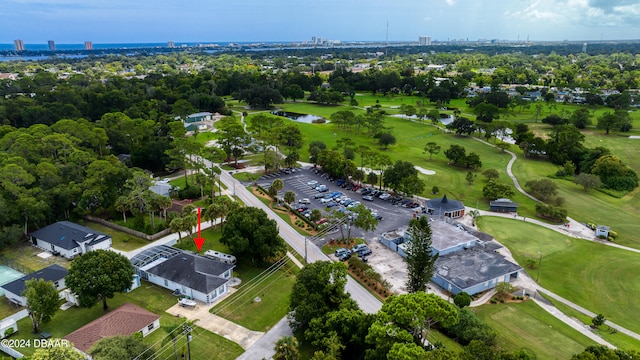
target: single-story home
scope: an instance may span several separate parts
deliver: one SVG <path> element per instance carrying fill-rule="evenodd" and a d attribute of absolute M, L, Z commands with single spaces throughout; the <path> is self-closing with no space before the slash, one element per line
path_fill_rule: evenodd
<path fill-rule="evenodd" d="M 196 123 L 206 121 L 211 121 L 213 120 L 213 116 L 214 114 L 210 112 L 198 112 L 200 113 L 196 113 L 188 115 L 185 121 L 185 123 Z"/>
<path fill-rule="evenodd" d="M 51 252 L 55 255 L 59 254 L 69 259 L 90 251 L 100 249 L 109 249 L 112 244 L 112 237 L 103 233 L 68 221 L 60 221 L 40 229 L 31 233 L 30 237 L 32 244 L 38 247 Z"/>
<path fill-rule="evenodd" d="M 490 211 L 499 212 L 517 212 L 518 203 L 517 205 L 517 203 L 505 198 L 500 198 L 489 202 L 491 203 L 490 204 Z"/>
<path fill-rule="evenodd" d="M 451 218 L 459 218 L 464 216 L 465 212 L 465 208 L 461 201 L 453 200 L 448 200 L 446 194 L 442 198 L 430 199 L 425 201 L 425 212 L 430 215 L 439 216 L 443 216 Z"/>
<path fill-rule="evenodd" d="M 40 278 L 53 283 L 60 294 L 60 298 L 63 298 L 62 293 L 66 287 L 65 281 L 65 277 L 67 274 L 67 269 L 57 264 L 53 264 L 45 268 L 30 274 L 26 275 L 21 278 L 0 286 L 4 290 L 6 298 L 10 301 L 21 306 L 26 306 L 27 299 L 22 294 L 26 287 L 25 282 L 28 280 Z"/>
<path fill-rule="evenodd" d="M 120 335 L 124 336 L 128 336 L 138 332 L 144 337 L 160 327 L 160 316 L 142 308 L 130 303 L 126 303 L 119 307 L 80 328 L 64 337 L 64 338 L 72 343 L 76 349 L 86 354 L 93 344 L 99 340 L 108 337 Z"/>
<path fill-rule="evenodd" d="M 141 278 L 185 296 L 209 304 L 228 292 L 228 283 L 231 278 L 234 265 L 166 246 L 162 245 L 148 249 L 132 258 L 131 261 L 137 273 Z"/>

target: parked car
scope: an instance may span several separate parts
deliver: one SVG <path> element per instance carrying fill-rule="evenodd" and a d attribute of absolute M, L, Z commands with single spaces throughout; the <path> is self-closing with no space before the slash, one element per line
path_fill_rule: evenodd
<path fill-rule="evenodd" d="M 320 192 L 327 192 L 329 190 L 327 186 L 325 185 L 321 185 L 317 187 L 316 186 L 316 190 Z"/>
<path fill-rule="evenodd" d="M 357 252 L 358 256 L 359 257 L 361 258 L 372 254 L 372 252 L 368 247 L 366 248 L 361 250 Z"/>
<path fill-rule="evenodd" d="M 298 202 L 302 204 L 310 204 L 310 200 L 307 198 L 302 198 L 304 199 L 300 199 Z"/>
<path fill-rule="evenodd" d="M 363 195 L 363 200 L 370 201 L 374 201 L 374 198 L 373 197 L 369 195 L 365 195 L 364 197 Z"/>
<path fill-rule="evenodd" d="M 326 223 L 329 220 L 326 218 L 321 218 L 320 220 L 316 221 L 317 226 L 318 225 Z"/>
<path fill-rule="evenodd" d="M 353 252 L 357 252 L 363 249 L 368 248 L 367 244 L 361 243 L 363 244 L 358 244 L 353 247 L 352 250 Z"/>
<path fill-rule="evenodd" d="M 336 249 L 334 253 L 336 257 L 339 257 L 345 254 L 349 254 L 352 252 L 348 249 L 344 248 L 338 248 L 340 249 Z"/>
<path fill-rule="evenodd" d="M 379 196 L 379 198 L 382 200 L 386 200 L 392 197 L 391 195 L 387 193 L 384 193 Z"/>
<path fill-rule="evenodd" d="M 328 196 L 326 196 L 321 199 L 320 200 L 321 203 L 325 204 L 333 201 L 333 198 Z"/>
<path fill-rule="evenodd" d="M 316 187 L 318 185 L 318 181 L 314 180 L 310 181 L 306 184 L 309 185 L 311 187 Z"/>
<path fill-rule="evenodd" d="M 352 253 L 347 253 L 339 257 L 339 260 L 343 262 L 348 260 L 349 258 L 350 260 L 351 254 Z"/>
<path fill-rule="evenodd" d="M 326 204 L 326 206 L 330 208 L 333 207 L 338 206 L 339 204 L 339 203 L 335 201 L 332 201 Z"/>
<path fill-rule="evenodd" d="M 326 196 L 326 195 L 322 193 L 319 193 L 314 195 L 314 199 L 320 199 Z"/>

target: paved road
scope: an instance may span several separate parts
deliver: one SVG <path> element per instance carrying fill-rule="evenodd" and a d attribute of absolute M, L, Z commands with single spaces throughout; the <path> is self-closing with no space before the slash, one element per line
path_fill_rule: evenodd
<path fill-rule="evenodd" d="M 312 243 L 308 241 L 281 218 L 274 213 L 268 206 L 263 203 L 247 190 L 244 186 L 225 171 L 221 173 L 221 181 L 226 185 L 228 189 L 232 189 L 237 197 L 246 204 L 264 210 L 271 219 L 275 220 L 278 225 L 281 237 L 299 254 L 304 256 L 305 252 L 305 243 L 308 262 L 323 261 L 331 260 L 316 246 Z M 349 277 L 346 286 L 346 290 L 365 313 L 375 313 L 381 308 L 382 304 L 378 299 L 358 283 Z M 210 168 L 211 163 L 204 159 L 200 159 Z"/>
<path fill-rule="evenodd" d="M 293 336 L 293 332 L 289 326 L 287 318 L 285 317 L 278 322 L 275 326 L 266 333 L 243 353 L 237 360 L 243 360 L 270 359 L 275 353 L 275 344 L 282 336 Z"/>

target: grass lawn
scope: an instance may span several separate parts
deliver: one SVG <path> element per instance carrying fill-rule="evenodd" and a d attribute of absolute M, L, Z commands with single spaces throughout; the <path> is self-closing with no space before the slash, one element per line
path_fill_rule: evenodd
<path fill-rule="evenodd" d="M 222 234 L 219 224 L 215 229 L 210 228 L 201 231 L 201 235 L 205 240 L 201 252 L 203 253 L 208 250 L 216 250 L 225 253 L 229 253 L 230 251 L 227 245 L 221 243 L 220 241 Z M 193 238 L 198 236 L 195 232 L 192 238 L 186 237 L 182 237 L 182 247 L 179 241 L 174 247 L 195 252 L 197 251 Z"/>
<path fill-rule="evenodd" d="M 141 247 L 149 244 L 149 241 L 108 227 L 98 223 L 88 221 L 84 221 L 84 225 L 92 229 L 102 232 L 111 236 L 112 238 L 112 246 L 117 249 L 123 251 L 130 251 Z"/>
<path fill-rule="evenodd" d="M 605 324 L 595 331 L 604 339 L 620 349 L 640 351 L 640 343 L 636 339 L 616 331 Z M 591 318 L 588 316 L 583 314 L 564 304 L 549 297 L 544 297 L 549 301 L 557 308 L 565 314 L 580 321 L 586 325 L 591 325 Z"/>
<path fill-rule="evenodd" d="M 173 324 L 177 319 L 164 311 L 176 304 L 176 297 L 171 295 L 171 291 L 143 281 L 141 286 L 130 293 L 118 294 L 112 299 L 108 299 L 109 309 L 113 310 L 126 302 L 130 302 L 161 316 L 160 325 Z M 51 334 L 53 338 L 61 338 L 105 314 L 102 308 L 102 302 L 90 308 L 72 308 L 65 311 L 58 310 L 50 322 L 41 326 L 40 331 L 45 331 Z M 217 344 L 228 348 L 223 357 L 216 357 L 220 359 L 234 359 L 243 351 L 239 346 L 208 331 L 202 330 L 192 344 L 192 353 L 195 359 L 209 359 L 213 355 L 211 344 Z M 12 337 L 19 339 L 35 339 L 36 335 L 31 332 L 32 327 L 30 318 L 25 318 L 18 322 L 19 331 Z M 145 343 L 152 345 L 162 338 L 162 330 L 156 330 Z M 36 350 L 32 348 L 20 349 L 26 355 L 30 355 Z M 195 348 L 195 344 L 199 341 L 203 342 Z M 195 351 L 199 352 L 197 356 Z"/>
<path fill-rule="evenodd" d="M 551 230 L 533 224 L 514 221 L 509 219 L 492 217 L 480 217 L 477 222 L 480 229 L 492 235 L 499 241 L 510 249 L 515 259 L 522 265 L 528 257 L 538 260 L 538 252 L 542 252 L 542 263 L 540 269 L 540 284 L 551 291 L 595 313 L 601 313 L 608 319 L 635 332 L 640 332 L 640 326 L 637 315 L 637 299 L 640 294 L 640 284 L 635 277 L 640 271 L 640 264 L 638 254 L 597 243 L 571 238 Z"/>
<path fill-rule="evenodd" d="M 215 133 L 208 131 L 204 131 L 206 132 L 199 132 L 196 138 L 197 142 L 203 145 L 207 144 L 209 141 L 217 139 L 217 137 Z"/>
<path fill-rule="evenodd" d="M 284 220 L 295 230 L 300 234 L 304 236 L 312 236 L 312 234 L 306 231 L 302 228 L 292 223 L 290 215 L 281 211 L 274 209 L 275 214 L 277 215 Z M 265 198 L 261 196 L 254 194 L 257 198 L 267 206 L 271 206 L 271 202 L 270 199 Z M 305 227 L 309 225 L 305 223 Z M 250 190 L 251 192 L 251 188 L 249 188 Z"/>
<path fill-rule="evenodd" d="M 211 312 L 254 331 L 267 331 L 288 313 L 290 295 L 298 268 L 288 259 L 284 266 L 277 271 L 265 273 L 259 273 L 249 279 L 244 279 L 238 290 L 213 308 Z M 255 297 L 260 297 L 260 302 L 254 302 Z M 242 273 L 242 268 L 237 271 Z"/>
<path fill-rule="evenodd" d="M 246 182 L 253 181 L 257 180 L 262 174 L 256 173 L 240 172 L 236 173 L 232 175 L 237 180 Z"/>
<path fill-rule="evenodd" d="M 69 260 L 61 256 L 52 256 L 46 259 L 38 257 L 37 255 L 45 250 L 29 245 L 31 244 L 28 242 L 24 241 L 3 250 L 2 253 L 2 257 L 4 262 L 8 263 L 17 270 L 27 274 L 44 268 L 53 264 L 57 264 L 68 269 L 69 264 Z"/>
<path fill-rule="evenodd" d="M 497 341 L 500 348 L 509 351 L 523 349 L 529 352 L 535 353 L 538 359 L 569 359 L 572 355 L 583 351 L 585 346 L 596 345 L 593 341 L 584 336 L 548 313 L 531 300 L 522 303 L 494 304 L 484 305 L 475 309 L 477 315 L 491 326 L 498 334 Z"/>

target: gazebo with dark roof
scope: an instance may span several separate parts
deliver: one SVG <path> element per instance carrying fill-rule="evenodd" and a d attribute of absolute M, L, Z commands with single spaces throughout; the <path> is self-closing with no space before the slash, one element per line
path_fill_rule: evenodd
<path fill-rule="evenodd" d="M 459 218 L 465 215 L 465 208 L 461 201 L 453 200 L 448 200 L 446 194 L 441 198 L 431 199 L 425 201 L 426 209 L 427 214 L 432 215 L 439 216 L 443 216 L 451 218 Z"/>

